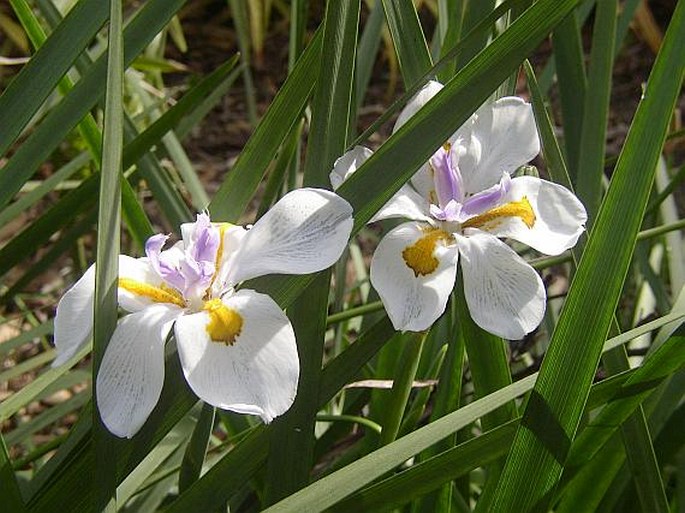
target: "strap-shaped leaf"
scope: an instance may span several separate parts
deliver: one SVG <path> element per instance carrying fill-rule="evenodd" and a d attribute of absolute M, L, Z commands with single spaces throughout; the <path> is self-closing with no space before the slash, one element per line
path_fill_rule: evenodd
<path fill-rule="evenodd" d="M 616 167 L 609 190 L 584 253 L 540 372 L 540 379 L 529 401 L 505 468 L 493 509 L 502 512 L 544 511 L 560 475 L 578 424 L 599 358 L 602 343 L 608 331 L 627 271 L 673 106 L 680 89 L 685 68 L 682 56 L 685 52 L 685 3 L 677 6 L 662 47 L 652 71 L 645 95 L 638 109 Z"/>

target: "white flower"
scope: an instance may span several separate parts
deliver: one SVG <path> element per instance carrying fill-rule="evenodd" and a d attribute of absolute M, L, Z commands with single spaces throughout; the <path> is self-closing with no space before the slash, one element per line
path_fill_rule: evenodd
<path fill-rule="evenodd" d="M 473 319 L 481 328 L 508 339 L 519 339 L 539 325 L 544 315 L 546 298 L 544 286 L 536 271 L 499 238 L 510 238 L 524 243 L 542 253 L 556 255 L 575 245 L 584 228 L 587 217 L 584 207 L 570 191 L 554 183 L 529 176 L 511 178 L 511 173 L 534 158 L 541 149 L 531 106 L 517 97 L 506 97 L 481 107 L 433 156 L 372 219 L 403 218 L 411 220 L 390 231 L 381 241 L 372 259 L 370 277 L 395 328 L 404 331 L 424 331 L 443 313 L 455 282 L 460 254 L 466 300 Z M 337 160 L 329 178 L 336 188 L 372 154 L 367 148 L 355 147 Z M 410 102 L 398 118 L 395 130 L 442 88 L 438 82 L 430 82 Z"/>
<path fill-rule="evenodd" d="M 139 430 L 159 400 L 164 378 L 164 343 L 173 325 L 179 355 L 186 381 L 199 398 L 216 407 L 241 413 L 258 415 L 267 423 L 290 408 L 296 394 L 299 374 L 299 363 L 295 337 L 291 324 L 281 309 L 269 296 L 250 290 L 234 291 L 234 286 L 245 280 L 271 273 L 300 274 L 315 272 L 329 267 L 338 259 L 348 240 L 352 227 L 352 209 L 348 202 L 331 192 L 317 189 L 299 189 L 286 195 L 249 230 L 226 223 L 214 225 L 206 214 L 198 214 L 196 222 L 182 225 L 182 241 L 163 251 L 167 236 L 156 235 L 147 240 L 145 258 L 119 257 L 118 299 L 120 307 L 130 313 L 121 319 L 106 349 L 97 378 L 97 404 L 104 424 L 114 435 L 130 438 Z M 53 365 L 63 364 L 87 343 L 93 324 L 94 265 L 60 300 L 55 319 L 55 343 L 58 355 Z"/>

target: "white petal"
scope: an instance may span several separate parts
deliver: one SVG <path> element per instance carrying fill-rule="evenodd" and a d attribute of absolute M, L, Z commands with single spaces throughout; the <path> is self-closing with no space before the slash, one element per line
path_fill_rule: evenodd
<path fill-rule="evenodd" d="M 206 328 L 209 321 L 209 313 L 202 312 L 180 318 L 175 325 L 176 340 L 180 358 L 187 381 L 197 396 L 213 406 L 241 413 L 259 415 L 266 423 L 289 409 L 296 395 L 299 373 L 299 363 L 295 335 L 288 319 L 280 308 L 269 296 L 249 290 L 243 290 L 223 299 L 225 305 L 239 314 L 243 322 L 241 331 L 232 345 L 211 341 Z"/>
<path fill-rule="evenodd" d="M 147 257 L 139 258 L 134 258 L 124 255 L 119 255 L 119 278 L 131 279 L 139 283 L 156 287 L 160 287 L 163 283 L 162 279 L 159 277 L 150 264 Z M 118 300 L 120 307 L 129 312 L 133 312 L 138 311 L 154 303 L 154 301 L 148 297 L 136 294 L 119 286 L 118 291 Z"/>
<path fill-rule="evenodd" d="M 414 220 L 429 220 L 428 214 L 429 203 L 409 185 L 404 185 L 372 218 L 369 222 L 375 222 L 383 219 L 398 218 L 404 218 Z M 336 160 L 333 171 L 329 175 L 332 187 L 335 190 L 356 171 L 359 166 L 373 154 L 370 149 L 360 146 L 356 146 Z"/>
<path fill-rule="evenodd" d="M 223 291 L 227 288 L 226 278 L 229 268 L 229 263 L 240 247 L 244 236 L 249 232 L 240 225 L 225 224 L 225 228 L 219 227 L 223 232 L 223 244 L 220 248 L 221 255 L 218 259 L 218 270 L 211 288 L 212 297 L 219 297 Z"/>
<path fill-rule="evenodd" d="M 537 327 L 543 319 L 546 303 L 546 293 L 541 279 L 535 270 L 531 267 L 509 247 L 492 235 L 476 230 L 467 230 L 468 237 L 457 236 L 457 242 L 461 256 L 465 294 L 470 313 L 474 321 L 483 329 L 507 339 L 520 339 Z"/>
<path fill-rule="evenodd" d="M 254 277 L 275 273 L 294 274 L 305 274 L 320 271 L 330 266 L 339 258 L 347 243 L 352 229 L 352 208 L 348 202 L 334 193 L 321 189 L 305 188 L 290 192 L 278 201 L 243 237 L 240 247 L 228 264 L 228 275 L 226 280 L 227 284 L 235 284 Z"/>
<path fill-rule="evenodd" d="M 465 188 L 468 193 L 476 193 L 493 185 L 499 181 L 503 172 L 510 173 L 531 160 L 539 153 L 540 145 L 536 126 L 531 106 L 518 97 L 504 97 L 479 109 L 472 121 L 470 138 L 462 142 L 468 151 L 459 159 L 459 166 L 464 180 Z"/>
<path fill-rule="evenodd" d="M 433 271 L 424 275 L 415 273 L 404 260 L 403 251 L 425 237 L 427 225 L 411 222 L 402 224 L 391 231 L 381 240 L 372 259 L 370 275 L 371 283 L 378 292 L 395 329 L 403 331 L 422 331 L 428 329 L 437 318 L 444 312 L 448 298 L 455 282 L 458 253 L 454 245 L 446 246 L 441 242 L 437 243 L 432 254 L 437 260 L 437 266 Z"/>
<path fill-rule="evenodd" d="M 520 201 L 523 197 L 527 198 L 535 214 L 536 219 L 531 229 L 517 217 L 508 218 L 489 231 L 499 237 L 509 237 L 526 244 L 540 252 L 550 255 L 557 255 L 574 246 L 584 230 L 587 214 L 583 205 L 574 194 L 564 187 L 554 183 L 530 176 L 523 176 L 512 179 L 511 187 L 504 201 Z"/>
<path fill-rule="evenodd" d="M 101 419 L 109 431 L 117 436 L 130 438 L 138 432 L 157 403 L 162 389 L 164 378 L 164 343 L 174 320 L 183 312 L 178 308 L 160 304 L 151 306 L 141 311 L 128 315 L 121 319 L 106 349 L 97 377 L 97 404 Z"/>
<path fill-rule="evenodd" d="M 356 146 L 335 161 L 333 169 L 329 175 L 330 180 L 333 190 L 337 190 L 340 185 L 352 175 L 373 153 L 373 151 L 363 146 Z"/>
<path fill-rule="evenodd" d="M 95 266 L 91 265 L 80 279 L 63 295 L 58 304 L 54 324 L 54 342 L 57 355 L 51 366 L 55 367 L 64 364 L 85 346 L 91 334 L 93 323 L 93 310 L 95 279 Z"/>
<path fill-rule="evenodd" d="M 395 132 L 404 124 L 434 96 L 443 88 L 443 85 L 436 81 L 429 81 L 425 86 L 414 95 L 401 112 L 393 128 L 393 133 Z"/>
<path fill-rule="evenodd" d="M 429 211 L 429 202 L 424 198 L 409 185 L 403 185 L 400 189 L 372 218 L 369 222 L 373 222 L 385 219 L 397 218 L 401 218 L 419 221 L 428 221 L 432 218 L 428 215 Z"/>

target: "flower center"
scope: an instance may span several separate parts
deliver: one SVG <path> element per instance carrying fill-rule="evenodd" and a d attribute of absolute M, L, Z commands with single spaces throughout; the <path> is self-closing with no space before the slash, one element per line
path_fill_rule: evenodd
<path fill-rule="evenodd" d="M 206 327 L 206 330 L 213 342 L 221 343 L 228 345 L 233 345 L 242 331 L 243 319 L 239 313 L 225 305 L 219 298 L 209 300 L 205 302 L 202 309 L 207 311 L 210 319 Z"/>
<path fill-rule="evenodd" d="M 416 277 L 429 275 L 435 271 L 439 264 L 439 260 L 433 255 L 438 242 L 446 243 L 452 240 L 452 236 L 444 230 L 433 228 L 428 228 L 425 235 L 410 246 L 406 247 L 402 252 L 402 256 L 407 266 L 412 269 Z"/>
<path fill-rule="evenodd" d="M 118 287 L 136 295 L 145 297 L 157 303 L 167 303 L 174 304 L 180 307 L 184 308 L 186 303 L 182 295 L 174 289 L 163 284 L 159 287 L 151 285 L 128 278 L 119 278 L 118 283 Z"/>
<path fill-rule="evenodd" d="M 481 228 L 487 225 L 490 229 L 496 226 L 505 218 L 514 217 L 518 217 L 525 223 L 528 228 L 532 228 L 536 220 L 535 214 L 529 201 L 525 195 L 521 200 L 509 202 L 503 205 L 491 209 L 481 214 L 466 220 L 462 225 L 463 228 Z"/>

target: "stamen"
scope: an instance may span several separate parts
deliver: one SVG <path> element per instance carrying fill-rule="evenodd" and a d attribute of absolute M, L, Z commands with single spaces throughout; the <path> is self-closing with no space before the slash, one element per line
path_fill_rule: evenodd
<path fill-rule="evenodd" d="M 439 229 L 430 228 L 426 235 L 422 237 L 412 245 L 407 247 L 401 252 L 406 265 L 413 270 L 416 277 L 420 276 L 425 276 L 431 274 L 437 269 L 439 262 L 434 253 L 436 246 L 439 241 L 446 243 L 452 240 L 452 236 L 448 233 Z"/>
<path fill-rule="evenodd" d="M 123 289 L 136 295 L 145 297 L 157 303 L 167 303 L 174 304 L 181 307 L 185 307 L 186 303 L 182 295 L 177 291 L 163 284 L 158 287 L 141 282 L 128 278 L 119 278 L 118 283 L 118 287 Z"/>
<path fill-rule="evenodd" d="M 227 307 L 220 299 L 216 298 L 205 302 L 203 308 L 209 315 L 210 319 L 206 329 L 212 341 L 229 345 L 233 345 L 240 334 L 242 330 L 243 322 L 242 316 L 232 309 Z"/>
<path fill-rule="evenodd" d="M 480 228 L 488 224 L 499 222 L 504 218 L 511 217 L 519 217 L 528 228 L 532 228 L 536 220 L 536 216 L 530 203 L 526 196 L 523 196 L 521 200 L 507 203 L 489 210 L 479 215 L 466 220 L 462 225 L 463 228 Z"/>

